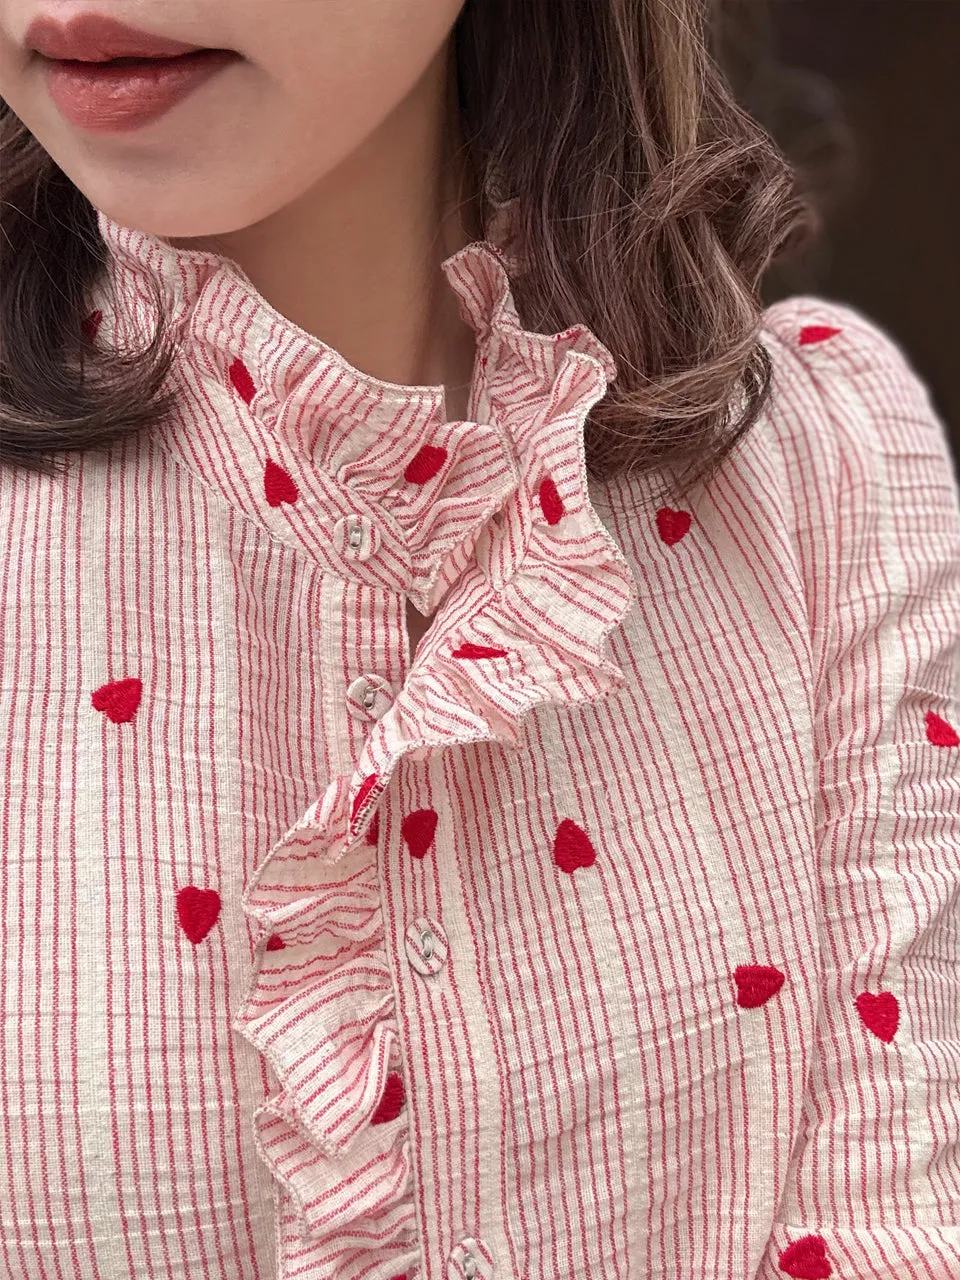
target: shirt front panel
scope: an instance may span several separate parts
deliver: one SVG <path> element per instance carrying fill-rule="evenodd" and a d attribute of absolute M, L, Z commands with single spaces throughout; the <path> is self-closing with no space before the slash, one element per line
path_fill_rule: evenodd
<path fill-rule="evenodd" d="M 533 712 L 515 749 L 487 743 L 405 757 L 381 802 L 373 890 L 384 909 L 383 935 L 364 935 L 363 899 L 344 905 L 359 955 L 383 965 L 396 996 L 397 1027 L 384 1066 L 403 1075 L 416 1201 L 404 1263 L 437 1276 L 460 1239 L 479 1237 L 508 1274 L 579 1274 L 580 1257 L 625 1276 L 638 1260 L 668 1276 L 676 1217 L 692 1205 L 744 1194 L 745 1218 L 717 1221 L 702 1243 L 704 1259 L 735 1249 L 747 1258 L 771 1216 L 803 1070 L 810 952 L 804 702 L 783 697 L 784 678 L 800 692 L 805 651 L 778 609 L 754 609 L 750 672 L 735 645 L 708 664 L 681 662 L 679 602 L 651 537 L 636 535 L 631 552 L 648 567 L 646 601 L 614 643 L 627 684 L 595 707 Z M 270 1068 L 233 1029 L 258 939 L 238 905 L 258 863 L 336 773 L 356 757 L 379 709 L 350 703 L 348 688 L 363 673 L 384 677 L 388 700 L 406 677 L 402 599 L 327 572 L 228 509 L 161 451 L 144 445 L 101 469 L 86 462 L 56 510 L 80 540 L 72 584 L 64 558 L 40 552 L 26 574 L 32 601 L 18 651 L 33 684 L 57 690 L 43 732 L 48 744 L 65 721 L 74 748 L 8 855 L 7 900 L 30 918 L 48 918 L 56 952 L 48 965 L 28 948 L 16 973 L 37 975 L 16 999 L 8 982 L 7 1081 L 34 1104 L 6 1111 L 23 1145 L 4 1229 L 29 1277 L 38 1258 L 81 1259 L 88 1275 L 252 1277 L 358 1266 L 372 1246 L 333 1249 L 303 1236 L 301 1207 L 289 1200 L 275 1241 L 272 1181 L 256 1149 L 251 1116 L 277 1088 Z M 791 994 L 760 1049 L 726 990 L 734 963 L 762 958 L 791 969 Z M 142 690 L 120 721 L 91 705 L 92 689 L 136 678 Z M 707 707 L 750 729 L 736 746 L 689 717 Z M 786 710 L 789 750 L 752 714 L 756 700 Z M 565 820 L 582 832 L 581 866 L 558 862 L 557 836 Z M 413 848 L 403 820 L 430 809 L 438 819 L 427 849 Z M 775 1179 L 748 1181 L 736 1152 L 767 1149 Z M 760 892 L 792 902 L 787 929 L 776 930 L 760 908 Z M 409 942 L 427 923 L 445 940 L 439 964 Z M 44 1234 L 43 1196 L 55 1196 L 72 1229 Z M 684 1163 L 686 1148 L 729 1152 L 722 1162 Z M 733 557 L 701 550 L 707 565 L 736 576 Z M 73 912 L 83 923 L 72 935 L 53 926 Z M 41 866 L 28 853 L 38 839 L 49 854 Z M 24 1021 L 32 999 L 47 1023 Z M 67 675 L 49 665 L 76 657 Z"/>
<path fill-rule="evenodd" d="M 926 1280 L 951 1280 L 950 1089 L 928 1071 L 947 1012 L 926 999 L 946 970 L 949 885 L 929 846 L 952 802 L 950 713 L 946 647 L 958 592 L 930 548 L 955 546 L 956 498 L 919 402 L 888 361 L 874 378 L 875 338 L 864 330 L 805 371 L 788 345 L 819 347 L 838 335 L 809 302 L 780 312 L 774 399 L 709 493 L 679 512 L 656 504 L 643 480 L 620 480 L 584 499 L 582 419 L 610 376 L 602 351 L 576 330 L 540 339 L 512 327 L 482 254 L 461 281 L 484 336 L 471 400 L 478 423 L 445 423 L 435 389 L 383 389 L 283 326 L 222 271 L 195 281 L 181 416 L 170 429 L 79 465 L 65 483 L 3 475 L 4 811 L 0 953 L 1 1260 L 7 1274 L 356 1280 L 629 1276 L 754 1280 L 851 1263 L 864 1278 L 892 1280 L 894 1258 Z M 407 661 L 404 598 L 442 607 L 413 664 Z M 867 725 L 875 737 L 852 752 L 841 743 Z M 897 487 L 895 504 L 878 499 L 876 474 Z M 927 613 L 910 631 L 906 605 Z M 898 757 L 912 761 L 891 790 Z"/>

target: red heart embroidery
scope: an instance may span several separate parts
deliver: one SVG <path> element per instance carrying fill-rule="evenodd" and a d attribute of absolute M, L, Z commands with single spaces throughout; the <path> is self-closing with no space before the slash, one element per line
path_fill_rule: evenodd
<path fill-rule="evenodd" d="M 180 923 L 189 940 L 196 945 L 207 935 L 217 920 L 221 909 L 221 899 L 217 891 L 188 886 L 181 889 L 177 894 L 176 904 Z"/>
<path fill-rule="evenodd" d="M 679 541 L 688 531 L 691 523 L 690 512 L 663 507 L 656 512 L 656 520 L 660 537 L 668 545 L 672 545 Z"/>
<path fill-rule="evenodd" d="M 506 650 L 498 647 L 481 645 L 470 642 L 465 642 L 452 652 L 452 656 L 458 658 L 475 658 L 498 657 L 506 656 Z"/>
<path fill-rule="evenodd" d="M 927 711 L 926 716 L 926 735 L 929 741 L 935 745 L 942 746 L 955 746 L 960 745 L 960 736 L 949 723 L 932 711 Z"/>
<path fill-rule="evenodd" d="M 564 514 L 564 507 L 556 485 L 552 477 L 548 476 L 541 481 L 538 493 L 540 505 L 548 525 L 556 525 Z"/>
<path fill-rule="evenodd" d="M 376 811 L 368 827 L 365 839 L 365 843 L 369 845 L 377 845 L 379 838 L 379 811 Z"/>
<path fill-rule="evenodd" d="M 841 332 L 839 328 L 822 325 L 807 325 L 800 330 L 799 344 L 804 345 L 823 341 Z"/>
<path fill-rule="evenodd" d="M 781 989 L 785 980 L 785 975 L 775 967 L 760 965 L 739 965 L 734 972 L 734 978 L 737 989 L 737 1005 L 746 1008 L 755 1008 L 761 1006 Z"/>
<path fill-rule="evenodd" d="M 231 383 L 244 401 L 249 404 L 255 394 L 256 388 L 252 376 L 242 360 L 238 358 L 233 361 L 228 371 Z"/>
<path fill-rule="evenodd" d="M 412 856 L 418 858 L 424 857 L 434 837 L 438 819 L 437 813 L 431 808 L 425 808 L 412 812 L 405 816 L 401 824 L 401 835 L 406 842 Z"/>
<path fill-rule="evenodd" d="M 299 492 L 294 480 L 286 470 L 271 460 L 267 460 L 264 475 L 264 487 L 266 499 L 270 506 L 276 507 L 282 503 L 293 503 L 297 501 Z"/>
<path fill-rule="evenodd" d="M 272 934 L 267 940 L 265 947 L 265 951 L 274 951 L 284 949 L 286 945 L 281 937 L 277 934 Z"/>
<path fill-rule="evenodd" d="M 351 824 L 354 822 L 370 792 L 376 785 L 378 781 L 378 774 L 372 773 L 363 779 L 353 802 L 351 813 Z"/>
<path fill-rule="evenodd" d="M 865 992 L 856 997 L 855 1004 L 859 1015 L 865 1027 L 883 1041 L 890 1042 L 896 1033 L 899 1021 L 899 1005 L 894 995 L 888 991 L 875 994 Z"/>
<path fill-rule="evenodd" d="M 91 312 L 81 323 L 81 329 L 85 337 L 92 343 L 95 339 L 103 318 L 103 312 L 98 309 Z"/>
<path fill-rule="evenodd" d="M 423 445 L 406 466 L 404 473 L 404 479 L 410 483 L 422 484 L 437 474 L 447 459 L 447 450 L 441 446 Z"/>
<path fill-rule="evenodd" d="M 825 1239 L 818 1235 L 809 1235 L 789 1245 L 780 1255 L 778 1261 L 779 1267 L 788 1275 L 796 1280 L 825 1280 L 832 1275 L 833 1269 L 827 1256 Z"/>
<path fill-rule="evenodd" d="M 405 1098 L 405 1091 L 402 1077 L 396 1072 L 389 1072 L 381 1099 L 371 1119 L 370 1124 L 377 1124 L 391 1121 L 399 1114 L 403 1106 Z"/>
<path fill-rule="evenodd" d="M 142 683 L 140 679 L 132 677 L 106 683 L 93 691 L 91 700 L 94 709 L 105 712 L 108 718 L 115 723 L 127 722 L 131 720 L 140 703 L 142 695 Z"/>
<path fill-rule="evenodd" d="M 570 819 L 563 819 L 559 825 L 556 833 L 553 850 L 553 858 L 556 865 L 562 870 L 571 874 L 578 868 L 592 866 L 596 859 L 596 851 L 585 831 Z"/>

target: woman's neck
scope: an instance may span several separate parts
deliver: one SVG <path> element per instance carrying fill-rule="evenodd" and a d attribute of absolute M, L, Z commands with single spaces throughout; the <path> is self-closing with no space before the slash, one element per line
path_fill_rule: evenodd
<path fill-rule="evenodd" d="M 236 260 L 265 299 L 287 318 L 336 349 L 355 367 L 373 376 L 402 384 L 444 385 L 448 392 L 448 417 L 462 417 L 473 366 L 475 343 L 473 331 L 459 315 L 458 302 L 439 268 L 444 258 L 480 236 L 478 202 L 464 153 L 451 78 L 454 73 L 451 50 L 448 46 L 397 109 L 350 155 L 301 196 L 258 224 L 215 237 L 170 240 L 181 247 L 213 249 Z"/>

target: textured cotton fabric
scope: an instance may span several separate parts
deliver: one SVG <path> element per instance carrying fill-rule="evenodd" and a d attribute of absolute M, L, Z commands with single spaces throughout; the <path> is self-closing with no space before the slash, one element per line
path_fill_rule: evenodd
<path fill-rule="evenodd" d="M 0 930 L 0 1275 L 15 1280 L 805 1280 L 958 1280 L 960 1261 L 960 496 L 941 421 L 896 342 L 852 307 L 805 295 L 769 307 L 760 334 L 774 367 L 770 404 L 711 484 L 674 510 L 655 498 L 659 476 L 587 484 L 583 423 L 617 373 L 610 352 L 584 327 L 542 336 L 519 326 L 501 245 L 476 242 L 443 263 L 478 342 L 468 422 L 447 421 L 442 388 L 393 386 L 365 374 L 271 309 L 234 264 L 125 229 L 100 214 L 109 267 L 84 326 L 91 343 L 137 346 L 151 325 L 153 284 L 180 345 L 175 420 L 101 454 L 76 455 L 63 479 L 3 471 L 0 582 L 3 603 Z M 410 662 L 406 602 L 436 617 Z"/>

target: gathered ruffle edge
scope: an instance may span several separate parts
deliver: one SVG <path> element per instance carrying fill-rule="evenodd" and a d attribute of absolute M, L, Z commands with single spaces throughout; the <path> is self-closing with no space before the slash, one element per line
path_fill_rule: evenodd
<path fill-rule="evenodd" d="M 419 1258 L 409 1129 L 399 1048 L 400 1034 L 381 904 L 375 834 L 377 806 L 402 756 L 488 740 L 513 749 L 521 743 L 524 720 L 536 706 L 592 703 L 622 683 L 623 673 L 604 653 L 607 637 L 622 622 L 637 594 L 632 570 L 590 503 L 583 438 L 584 420 L 617 372 L 607 349 L 582 325 L 556 335 L 529 334 L 518 325 L 505 271 L 491 250 L 470 245 L 448 263 L 452 272 L 470 251 L 487 254 L 489 269 L 473 273 L 461 296 L 474 313 L 484 364 L 486 407 L 512 441 L 519 479 L 476 540 L 471 557 L 450 586 L 393 706 L 374 724 L 352 774 L 338 776 L 273 848 L 242 897 L 243 910 L 262 928 L 251 984 L 233 1026 L 262 1054 L 277 1075 L 281 1089 L 258 1109 L 255 1120 L 258 1151 L 298 1210 L 302 1238 L 326 1250 L 337 1238 L 360 1240 L 388 1268 L 401 1271 Z M 395 1104 L 385 1112 L 386 1090 Z"/>

